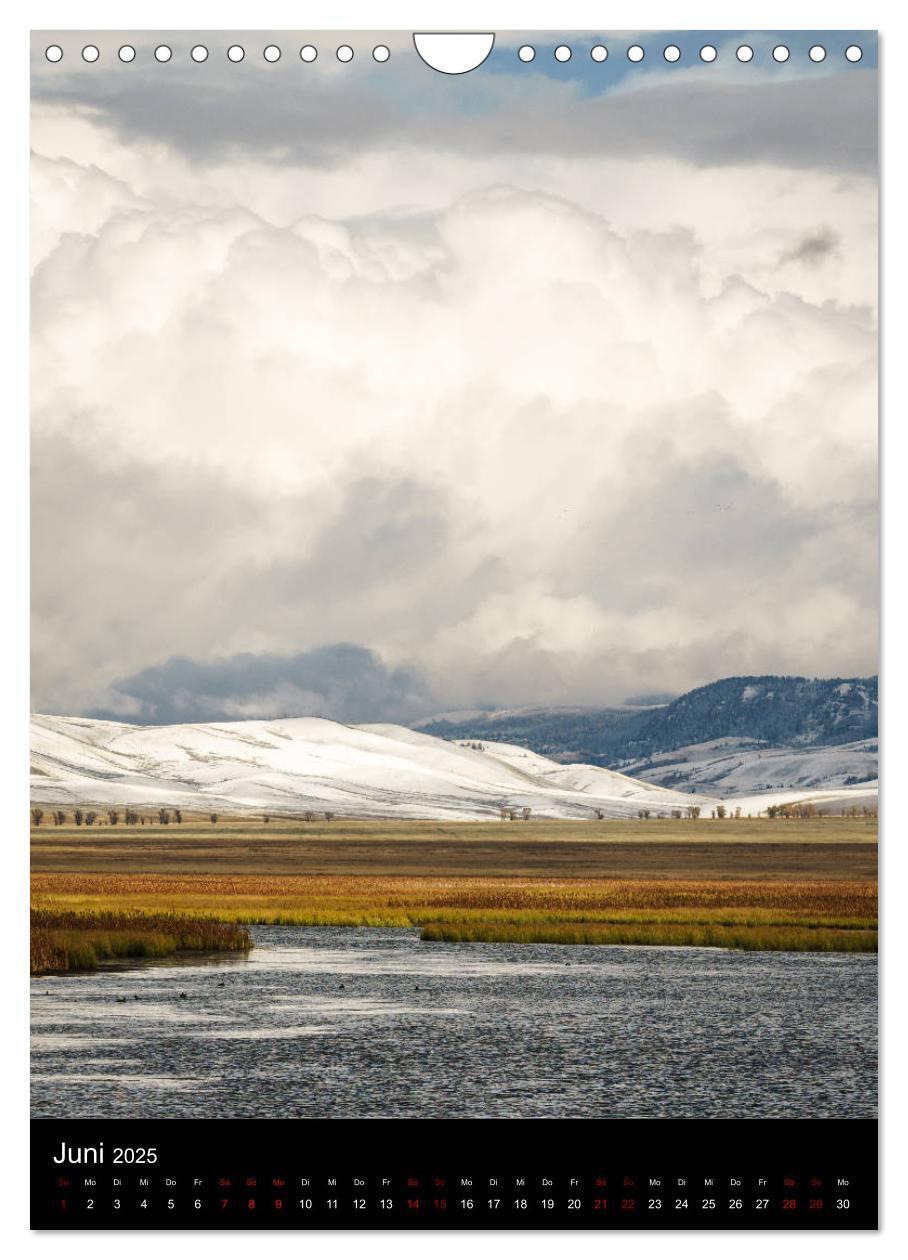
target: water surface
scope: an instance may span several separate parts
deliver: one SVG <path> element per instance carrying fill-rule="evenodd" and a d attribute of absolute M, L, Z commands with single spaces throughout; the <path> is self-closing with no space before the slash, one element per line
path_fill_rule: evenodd
<path fill-rule="evenodd" d="M 34 1116 L 101 1117 L 868 1117 L 876 1115 L 876 955 L 749 953 L 704 949 L 419 942 L 417 930 L 254 927 L 257 947 L 246 959 L 232 955 L 123 965 L 87 975 L 43 977 L 32 981 L 32 1110 Z"/>

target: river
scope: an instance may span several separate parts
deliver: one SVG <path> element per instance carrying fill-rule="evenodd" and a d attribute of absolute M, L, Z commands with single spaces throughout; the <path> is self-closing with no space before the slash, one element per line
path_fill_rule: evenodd
<path fill-rule="evenodd" d="M 254 927 L 256 947 L 247 957 L 224 955 L 125 964 L 88 974 L 41 977 L 32 981 L 32 1115 L 55 1117 L 870 1117 L 876 1114 L 877 958 L 869 954 L 748 953 L 703 949 L 421 942 L 415 929 Z"/>

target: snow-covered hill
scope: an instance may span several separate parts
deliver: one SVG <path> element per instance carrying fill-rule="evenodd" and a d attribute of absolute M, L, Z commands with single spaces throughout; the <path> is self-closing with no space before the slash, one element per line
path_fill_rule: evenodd
<path fill-rule="evenodd" d="M 516 746 L 491 744 L 481 750 L 392 725 L 351 726 L 316 718 L 151 727 L 92 720 L 38 715 L 32 719 L 32 797 L 47 805 L 79 803 L 181 807 L 188 810 L 300 812 L 307 809 L 332 810 L 346 817 L 473 818 L 496 817 L 502 807 L 532 809 L 533 815 L 552 818 L 593 817 L 598 809 L 611 818 L 635 816 L 642 807 L 656 813 L 699 803 L 707 813 L 714 800 L 658 787 L 594 766 L 564 766 Z"/>
<path fill-rule="evenodd" d="M 876 782 L 853 783 L 862 766 L 870 767 L 871 750 L 857 745 L 818 750 L 741 750 L 731 740 L 684 750 L 684 760 L 648 763 L 647 774 L 663 776 L 662 785 L 594 765 L 562 764 L 514 744 L 471 741 L 452 742 L 396 725 L 350 726 L 318 718 L 246 721 L 152 727 L 86 719 L 37 715 L 32 720 L 32 798 L 41 804 L 129 805 L 237 812 L 260 810 L 282 813 L 331 810 L 345 817 L 496 818 L 501 808 L 531 808 L 533 816 L 550 818 L 633 817 L 643 808 L 657 816 L 698 804 L 706 815 L 720 800 L 754 815 L 781 801 L 812 800 L 836 809 L 850 802 L 858 804 L 875 799 Z M 694 785 L 695 791 L 670 786 L 673 774 Z M 708 790 L 696 790 L 698 774 Z"/>
<path fill-rule="evenodd" d="M 827 789 L 876 784 L 878 772 L 878 742 L 876 738 L 817 748 L 770 747 L 732 736 L 676 749 L 633 762 L 623 767 L 623 771 L 652 783 L 681 790 L 693 790 L 723 797 L 779 789 Z"/>

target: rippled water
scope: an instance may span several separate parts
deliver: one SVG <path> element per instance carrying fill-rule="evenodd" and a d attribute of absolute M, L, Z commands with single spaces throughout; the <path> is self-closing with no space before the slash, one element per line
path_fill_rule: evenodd
<path fill-rule="evenodd" d="M 37 1117 L 513 1117 L 872 1116 L 876 1114 L 876 959 L 874 955 L 756 953 L 629 947 L 422 943 L 411 930 L 255 927 L 256 948 L 246 960 L 231 956 L 121 967 L 84 976 L 43 977 L 32 982 L 32 1111 Z"/>

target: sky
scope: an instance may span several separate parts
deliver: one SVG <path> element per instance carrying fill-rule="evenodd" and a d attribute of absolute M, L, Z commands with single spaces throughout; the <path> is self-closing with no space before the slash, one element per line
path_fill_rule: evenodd
<path fill-rule="evenodd" d="M 778 673 L 849 677 L 877 670 L 876 47 L 869 32 L 501 33 L 487 62 L 467 75 L 441 76 L 419 60 L 406 33 L 244 33 L 40 33 L 33 38 L 32 185 L 32 686 L 34 710 L 156 723 L 318 713 L 344 721 L 407 721 L 453 707 L 616 703 L 633 694 L 682 691 L 726 675 Z M 310 65 L 297 54 L 309 41 L 320 49 Z M 247 50 L 237 65 L 224 54 L 237 41 Z M 625 55 L 633 42 L 647 54 L 636 66 Z M 88 42 L 101 51 L 93 65 L 79 55 Z M 138 52 L 129 65 L 116 57 L 125 42 Z M 333 54 L 340 43 L 355 49 L 348 65 Z M 65 53 L 54 65 L 43 54 L 52 42 Z M 380 43 L 392 53 L 382 65 L 369 54 Z M 792 52 L 782 65 L 770 53 L 781 42 Z M 670 42 L 682 50 L 674 65 L 661 55 Z M 270 43 L 283 51 L 272 65 L 261 54 Z"/>

